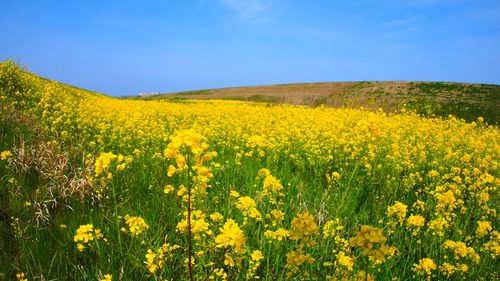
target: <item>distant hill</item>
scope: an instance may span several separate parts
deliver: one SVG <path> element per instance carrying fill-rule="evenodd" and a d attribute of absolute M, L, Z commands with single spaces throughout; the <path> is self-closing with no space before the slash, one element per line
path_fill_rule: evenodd
<path fill-rule="evenodd" d="M 429 116 L 446 116 L 451 114 L 471 122 L 481 116 L 490 123 L 500 123 L 500 85 L 490 84 L 476 84 L 441 82 L 397 82 L 337 82 L 286 84 L 244 87 L 212 89 L 150 95 L 127 98 L 150 100 L 164 99 L 169 100 L 204 99 L 222 99 L 251 101 L 271 103 L 284 103 L 300 105 L 318 106 L 322 105 L 334 107 L 363 107 L 370 110 L 381 108 L 388 112 L 397 112 L 404 108 Z"/>

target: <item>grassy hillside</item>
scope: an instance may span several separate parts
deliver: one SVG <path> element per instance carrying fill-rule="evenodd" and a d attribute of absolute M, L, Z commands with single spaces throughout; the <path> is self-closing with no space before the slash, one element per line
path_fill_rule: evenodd
<path fill-rule="evenodd" d="M 451 114 L 469 121 L 474 121 L 480 116 L 490 123 L 500 123 L 500 86 L 491 84 L 474 84 L 435 82 L 346 82 L 344 83 L 313 83 L 291 84 L 201 90 L 149 96 L 141 98 L 146 100 L 167 99 L 173 100 L 192 99 L 219 99 L 253 101 L 272 103 L 283 103 L 314 106 L 324 105 L 334 107 L 341 107 L 356 108 L 361 107 L 371 110 L 383 109 L 387 112 L 397 112 L 405 108 L 427 116 L 447 116 Z"/>
<path fill-rule="evenodd" d="M 11 61 L 0 64 L 0 280 L 264 280 L 497 280 L 500 251 L 499 219 L 500 205 L 500 129 L 481 120 L 466 122 L 455 117 L 427 118 L 412 113 L 390 114 L 380 111 L 219 100 L 155 101 L 116 99 L 44 79 L 24 71 Z"/>

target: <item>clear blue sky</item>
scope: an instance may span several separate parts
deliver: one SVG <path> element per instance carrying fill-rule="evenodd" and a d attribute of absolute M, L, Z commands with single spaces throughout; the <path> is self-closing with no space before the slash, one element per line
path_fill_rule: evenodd
<path fill-rule="evenodd" d="M 283 0 L 191 0 L 131 1 L 82 0 L 78 1 L 20 1 L 0 0 L 0 60 L 10 58 L 18 61 L 40 75 L 84 88 L 115 96 L 135 94 L 142 92 L 166 92 L 219 87 L 299 82 L 376 80 L 410 80 L 475 82 L 500 84 L 500 0 L 494 0 Z"/>

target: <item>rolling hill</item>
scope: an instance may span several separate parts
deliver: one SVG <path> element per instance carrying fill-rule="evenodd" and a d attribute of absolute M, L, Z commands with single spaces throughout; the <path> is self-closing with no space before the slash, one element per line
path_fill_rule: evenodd
<path fill-rule="evenodd" d="M 451 114 L 471 122 L 480 116 L 490 123 L 500 123 L 500 85 L 490 84 L 478 84 L 439 82 L 399 82 L 335 82 L 288 84 L 242 87 L 199 90 L 192 91 L 151 95 L 139 97 L 127 97 L 133 99 L 156 100 L 160 99 L 173 100 L 210 99 L 239 100 L 272 103 L 283 103 L 300 105 L 342 107 L 356 108 L 361 107 L 371 110 L 376 110 L 380 108 L 387 112 L 399 112 L 404 108 L 428 116 L 447 116 Z"/>

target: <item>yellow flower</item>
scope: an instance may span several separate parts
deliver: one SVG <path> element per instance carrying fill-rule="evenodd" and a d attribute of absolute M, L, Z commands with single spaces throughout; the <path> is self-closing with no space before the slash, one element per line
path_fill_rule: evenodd
<path fill-rule="evenodd" d="M 85 246 L 89 246 L 89 242 L 102 238 L 103 236 L 100 229 L 94 229 L 93 225 L 92 224 L 88 224 L 86 225 L 82 225 L 76 230 L 76 234 L 74 236 L 74 242 L 77 243 L 77 250 L 82 251 L 87 247 Z"/>
<path fill-rule="evenodd" d="M 290 236 L 290 234 L 288 230 L 282 228 L 278 228 L 276 231 L 268 230 L 267 229 L 264 233 L 264 237 L 275 240 L 280 241 L 281 241 L 284 239 L 285 239 Z"/>
<path fill-rule="evenodd" d="M 425 218 L 419 215 L 410 215 L 407 220 L 406 224 L 408 229 L 412 231 L 412 235 L 414 236 L 418 235 L 418 233 L 421 228 L 425 226 Z"/>
<path fill-rule="evenodd" d="M 86 225 L 82 225 L 76 230 L 76 234 L 74 237 L 74 241 L 77 242 L 81 241 L 85 243 L 86 243 L 89 241 L 93 240 L 93 226 L 92 224 L 88 224 Z"/>
<path fill-rule="evenodd" d="M 284 215 L 285 215 L 282 211 L 277 209 L 273 209 L 269 214 L 266 214 L 266 218 L 271 219 L 273 227 L 274 226 L 275 226 L 282 222 L 284 219 Z"/>
<path fill-rule="evenodd" d="M 241 210 L 246 221 L 247 218 L 252 218 L 258 221 L 262 220 L 262 216 L 260 212 L 257 210 L 255 201 L 251 198 L 247 196 L 241 196 L 243 197 L 239 197 L 236 206 L 239 210 Z"/>
<path fill-rule="evenodd" d="M 434 195 L 438 202 L 436 207 L 437 211 L 443 211 L 447 212 L 451 211 L 456 207 L 457 201 L 455 194 L 450 190 L 447 191 L 443 193 L 439 193 L 439 192 L 435 194 Z"/>
<path fill-rule="evenodd" d="M 191 210 L 191 231 L 194 235 L 194 239 L 201 239 L 205 235 L 211 235 L 212 231 L 209 228 L 209 223 L 205 219 L 206 215 L 202 211 L 198 210 Z M 178 232 L 187 233 L 188 230 L 187 211 L 183 213 L 185 218 L 177 223 L 177 228 Z"/>
<path fill-rule="evenodd" d="M 223 280 L 227 280 L 227 274 L 224 270 L 223 268 L 218 268 L 214 270 L 214 274 L 218 277 L 219 277 Z"/>
<path fill-rule="evenodd" d="M 438 171 L 434 170 L 432 170 L 428 173 L 428 177 L 434 178 L 439 176 L 440 175 Z"/>
<path fill-rule="evenodd" d="M 215 212 L 210 215 L 210 219 L 214 222 L 219 222 L 223 221 L 224 217 L 219 213 L 217 212 Z"/>
<path fill-rule="evenodd" d="M 230 255 L 226 254 L 224 256 L 224 264 L 230 267 L 233 267 L 235 265 L 235 261 L 234 260 Z"/>
<path fill-rule="evenodd" d="M 444 235 L 445 230 L 449 227 L 449 223 L 448 222 L 445 218 L 441 217 L 439 217 L 435 219 L 430 221 L 428 225 L 429 231 L 430 231 L 435 235 L 443 237 Z"/>
<path fill-rule="evenodd" d="M 81 252 L 86 248 L 83 244 L 77 244 L 77 249 Z"/>
<path fill-rule="evenodd" d="M 8 151 L 4 151 L 0 153 L 0 160 L 7 160 L 13 156 L 12 152 L 7 150 Z"/>
<path fill-rule="evenodd" d="M 261 251 L 260 250 L 256 250 L 252 252 L 251 257 L 252 261 L 257 262 L 263 259 L 264 257 Z"/>
<path fill-rule="evenodd" d="M 179 197 L 183 197 L 184 195 L 188 193 L 188 189 L 182 185 L 181 185 L 177 192 L 177 196 Z"/>
<path fill-rule="evenodd" d="M 304 254 L 300 248 L 298 249 L 290 252 L 286 254 L 286 262 L 285 269 L 287 269 L 288 270 L 287 275 L 289 277 L 293 276 L 299 269 L 302 265 L 302 264 L 307 263 L 311 264 L 316 260 L 309 254 Z"/>
<path fill-rule="evenodd" d="M 387 212 L 387 216 L 392 216 L 394 215 L 398 217 L 399 218 L 404 218 L 406 217 L 407 209 L 407 205 L 404 204 L 398 201 L 397 200 L 394 204 L 394 205 L 388 207 Z"/>
<path fill-rule="evenodd" d="M 373 259 L 376 263 L 380 263 L 386 261 L 386 256 L 390 256 L 394 255 L 395 249 L 394 247 L 387 247 L 385 243 L 387 239 L 382 233 L 382 230 L 368 225 L 362 225 L 360 231 L 356 232 L 355 237 L 350 238 L 349 241 L 351 247 L 357 247 L 361 249 L 363 255 Z"/>
<path fill-rule="evenodd" d="M 455 258 L 455 259 L 459 260 L 459 259 L 467 257 L 474 261 L 475 263 L 479 263 L 480 259 L 480 256 L 475 252 L 474 248 L 470 247 L 468 247 L 465 243 L 461 241 L 457 242 L 451 240 L 447 240 L 444 244 L 444 249 L 450 249 L 454 252 Z"/>
<path fill-rule="evenodd" d="M 28 281 L 28 280 L 25 275 L 25 273 L 18 273 L 17 272 L 16 277 L 18 280 L 19 281 Z"/>
<path fill-rule="evenodd" d="M 126 164 L 124 163 L 117 165 L 116 168 L 117 171 L 122 171 L 126 168 Z"/>
<path fill-rule="evenodd" d="M 420 260 L 418 264 L 414 264 L 413 267 L 413 271 L 414 271 L 420 275 L 423 276 L 429 276 L 433 273 L 431 272 L 437 269 L 437 267 L 433 260 L 429 258 L 424 258 Z"/>
<path fill-rule="evenodd" d="M 166 187 L 165 185 L 164 192 L 166 194 L 168 194 L 174 191 L 174 187 L 171 185 L 167 185 Z"/>
<path fill-rule="evenodd" d="M 442 264 L 439 270 L 442 273 L 447 277 L 452 277 L 456 272 L 460 272 L 465 273 L 468 271 L 469 271 L 469 267 L 465 264 L 460 264 L 456 266 L 453 265 L 449 263 L 446 262 Z"/>
<path fill-rule="evenodd" d="M 336 260 L 335 265 L 339 265 L 345 267 L 348 271 L 352 271 L 353 270 L 354 262 L 354 258 L 347 256 L 344 251 L 340 251 L 337 255 L 336 253 Z"/>
<path fill-rule="evenodd" d="M 126 223 L 128 227 L 128 231 L 133 235 L 131 236 L 137 236 L 149 228 L 149 226 L 145 221 L 143 218 L 136 216 L 129 216 L 127 213 L 124 218 Z"/>
<path fill-rule="evenodd" d="M 95 165 L 95 172 L 96 176 L 99 176 L 100 175 L 110 167 L 113 160 L 114 161 L 117 157 L 117 156 L 111 152 L 107 152 L 109 153 L 102 153 L 97 159 Z"/>
<path fill-rule="evenodd" d="M 175 166 L 171 165 L 170 164 L 168 168 L 167 175 L 168 177 L 172 177 L 174 175 L 177 170 Z"/>
<path fill-rule="evenodd" d="M 478 237 L 482 237 L 486 235 L 491 231 L 493 230 L 492 226 L 490 221 L 477 221 L 478 226 L 477 226 L 476 230 L 476 234 Z"/>
<path fill-rule="evenodd" d="M 292 220 L 291 225 L 290 235 L 290 239 L 295 240 L 301 240 L 301 238 L 305 242 L 309 241 L 312 237 L 319 234 L 319 228 L 315 222 L 313 217 L 307 213 L 302 213 L 304 214 L 299 214 Z"/>
<path fill-rule="evenodd" d="M 150 273 L 154 273 L 159 269 L 163 268 L 164 263 L 163 258 L 163 253 L 156 253 L 154 252 L 150 249 L 148 249 L 146 255 L 145 254 L 146 259 L 145 263 L 147 268 Z"/>
<path fill-rule="evenodd" d="M 176 245 L 171 245 L 168 243 L 164 243 L 156 252 L 150 249 L 148 249 L 145 256 L 146 260 L 144 262 L 147 268 L 150 273 L 155 274 L 159 270 L 163 269 L 165 264 L 166 258 L 172 258 L 173 256 L 172 252 L 180 248 L 180 246 Z"/>
<path fill-rule="evenodd" d="M 245 244 L 245 236 L 243 232 L 235 221 L 229 218 L 220 230 L 222 232 L 216 236 L 215 241 L 217 248 L 229 247 L 233 247 L 236 253 L 241 254 L 246 253 Z"/>
<path fill-rule="evenodd" d="M 364 271 L 359 271 L 356 276 L 356 281 L 375 281 L 375 277 L 371 274 Z"/>
<path fill-rule="evenodd" d="M 101 281 L 112 281 L 112 275 L 110 274 L 106 274 L 103 276 L 104 277 L 99 280 Z"/>
<path fill-rule="evenodd" d="M 440 268 L 440 272 L 444 274 L 445 276 L 450 277 L 456 272 L 457 268 L 453 265 L 449 263 L 446 262 L 442 264 Z"/>

